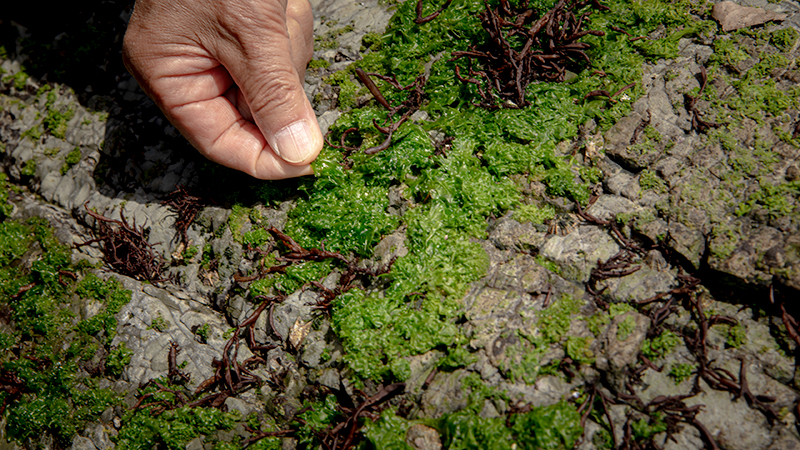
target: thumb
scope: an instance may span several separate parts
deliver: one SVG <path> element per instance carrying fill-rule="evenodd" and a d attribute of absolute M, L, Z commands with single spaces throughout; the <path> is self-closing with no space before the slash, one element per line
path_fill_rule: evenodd
<path fill-rule="evenodd" d="M 243 67 L 243 76 L 232 73 L 251 112 L 252 119 L 261 131 L 272 151 L 285 161 L 295 165 L 307 165 L 315 159 L 323 147 L 323 138 L 313 109 L 306 96 L 293 56 L 291 43 L 286 35 L 271 39 L 273 47 L 255 57 L 248 58 Z"/>

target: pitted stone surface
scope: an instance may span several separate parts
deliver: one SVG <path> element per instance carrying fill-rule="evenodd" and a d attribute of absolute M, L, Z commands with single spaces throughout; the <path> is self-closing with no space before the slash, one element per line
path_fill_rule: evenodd
<path fill-rule="evenodd" d="M 9 88 L 0 95 L 0 133 L 4 172 L 28 193 L 19 194 L 13 217 L 46 217 L 63 243 L 78 244 L 90 239 L 92 222 L 83 204 L 104 215 L 144 226 L 157 251 L 172 265 L 167 272 L 176 279 L 156 286 L 121 277 L 133 300 L 117 315 L 119 325 L 113 346 L 125 343 L 134 356 L 115 387 L 132 393 L 143 382 L 166 375 L 168 350 L 173 341 L 181 347 L 178 362 L 186 362 L 191 388 L 213 375 L 212 360 L 220 358 L 230 329 L 248 318 L 258 305 L 234 276 L 255 273 L 252 257 L 228 228 L 232 207 L 226 202 L 206 205 L 187 234 L 198 253 L 182 263 L 173 210 L 159 202 L 179 185 L 216 188 L 205 160 L 190 149 L 128 74 L 119 74 L 112 104 L 62 86 L 57 89 L 55 107 L 75 109 L 62 139 L 46 133 L 38 140 L 20 135 L 42 124 L 44 102 L 32 95 L 46 83 L 29 78 L 25 92 Z M 693 129 L 683 94 L 700 87 L 698 75 L 712 53 L 713 47 L 701 37 L 681 40 L 679 58 L 647 63 L 640 85 L 648 92 L 633 105 L 633 112 L 603 134 L 595 128 L 592 141 L 600 155 L 593 162 L 605 175 L 587 212 L 602 220 L 615 221 L 626 237 L 642 244 L 633 264 L 641 267 L 637 272 L 596 283 L 602 298 L 614 302 L 638 302 L 681 286 L 679 275 L 709 271 L 708 277 L 759 289 L 776 282 L 800 290 L 800 240 L 795 216 L 775 217 L 757 204 L 750 215 L 735 212 L 761 182 L 796 182 L 799 150 L 777 136 L 792 130 L 797 116 L 780 123 L 760 124 L 753 120 L 731 136 L 752 153 L 756 134 L 774 141 L 772 149 L 780 158 L 768 173 L 748 172 L 738 192 L 727 191 L 722 181 L 725 166 L 742 157 Z M 486 276 L 473 284 L 462 302 L 460 326 L 468 341 L 469 357 L 462 367 L 441 369 L 443 348 L 405 358 L 410 370 L 407 387 L 416 418 L 430 419 L 465 408 L 471 391 L 463 382 L 469 376 L 508 395 L 510 401 L 486 401 L 480 417 L 500 417 L 513 406 L 550 404 L 580 395 L 580 389 L 596 384 L 626 392 L 619 375 L 636 363 L 651 318 L 631 311 L 608 319 L 595 339 L 589 330 L 588 318 L 603 311 L 594 309 L 585 288 L 593 269 L 623 249 L 623 242 L 607 228 L 578 220 L 574 228 L 554 233 L 545 224 L 519 223 L 511 212 L 487 221 L 486 238 L 480 242 L 491 260 Z M 228 409 L 289 418 L 303 406 L 304 391 L 322 388 L 354 396 L 356 391 L 334 328 L 313 306 L 321 298 L 318 291 L 307 286 L 274 305 L 271 325 L 267 311 L 258 319 L 253 331 L 256 344 L 279 347 L 260 354 L 266 363 L 253 371 L 265 381 L 258 389 L 226 400 Z M 736 376 L 743 356 L 751 391 L 776 398 L 775 405 L 792 425 L 797 383 L 794 341 L 778 334 L 782 318 L 726 302 L 726 291 L 700 292 L 709 311 L 735 318 L 746 331 L 746 341 L 736 348 L 730 345 L 727 325 L 713 325 L 709 332 L 709 358 Z M 360 58 L 363 35 L 383 30 L 392 13 L 376 1 L 314 0 L 316 35 L 336 40 L 331 48 L 317 48 L 313 57 L 330 63 L 328 70 L 308 71 L 305 87 L 324 133 L 342 113 L 336 106 L 336 92 L 324 79 Z M 794 426 L 772 425 L 742 400 L 703 385 L 703 392 L 685 401 L 689 405 L 704 405 L 697 416 L 724 448 L 797 448 L 799 440 Z M 541 315 L 565 294 L 581 300 L 581 312 L 571 317 L 566 338 L 589 338 L 596 362 L 579 368 L 571 379 L 550 375 L 528 378 L 516 369 L 534 352 L 541 365 L 569 365 L 562 343 L 537 348 Z M 653 362 L 663 371 L 645 370 L 633 392 L 646 403 L 661 395 L 683 395 L 691 390 L 690 382 L 677 383 L 668 373 L 675 364 L 697 364 L 681 342 L 675 351 Z M 122 412 L 112 411 L 72 440 L 73 449 L 109 450 Z M 685 424 L 679 432 L 659 442 L 663 449 L 703 449 L 704 441 L 695 427 Z M 376 265 L 408 252 L 404 228 L 383 238 L 376 252 Z M 267 224 L 282 230 L 294 205 L 292 198 L 279 204 L 257 205 L 256 209 Z M 418 448 L 438 448 L 440 436 L 417 424 L 406 431 L 407 443 Z M 771 3 L 755 0 L 742 2 L 788 13 L 787 25 L 799 27 L 800 10 L 794 2 Z M 620 445 L 629 408 L 613 404 L 609 409 Z M 96 263 L 102 258 L 98 245 L 75 248 L 74 257 Z M 688 334 L 694 331 L 685 309 L 681 317 L 671 317 L 664 325 Z M 391 202 L 393 215 L 413 206 L 398 187 Z M 593 449 L 592 434 L 602 429 L 590 415 L 581 449 Z M 640 127 L 647 122 L 663 139 L 648 146 Z M 288 343 L 291 331 L 306 326 L 307 335 L 295 348 Z M 559 199 L 545 199 L 562 214 L 575 211 L 572 204 Z M 21 71 L 21 61 L 3 60 L 0 65 L 7 75 Z M 536 181 L 522 191 L 544 198 L 546 186 Z M 645 187 L 646 174 L 664 181 L 663 189 Z M 724 80 L 713 79 L 706 89 L 727 90 Z M 65 166 L 66 156 L 78 148 L 81 160 Z M 239 362 L 255 355 L 242 344 L 238 354 Z M 797 82 L 800 74 L 782 73 L 781 83 Z M 322 284 L 334 288 L 339 273 L 334 271 Z M 196 330 L 209 324 L 208 340 L 202 342 Z M 81 314 L 90 315 L 99 304 L 81 305 Z M 203 257 L 207 249 L 215 257 L 213 269 Z M 196 439 L 186 447 L 199 450 L 205 443 Z M 787 199 L 796 208 L 797 198 Z"/>

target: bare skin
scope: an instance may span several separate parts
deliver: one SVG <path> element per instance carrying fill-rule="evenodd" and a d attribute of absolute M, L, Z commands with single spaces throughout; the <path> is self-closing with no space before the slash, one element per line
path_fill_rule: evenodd
<path fill-rule="evenodd" d="M 125 64 L 141 86 L 182 134 L 208 159 L 261 179 L 280 179 L 312 174 L 311 163 L 321 151 L 323 140 L 315 114 L 303 91 L 305 69 L 313 54 L 313 15 L 308 0 L 137 0 L 124 40 L 123 53 Z"/>

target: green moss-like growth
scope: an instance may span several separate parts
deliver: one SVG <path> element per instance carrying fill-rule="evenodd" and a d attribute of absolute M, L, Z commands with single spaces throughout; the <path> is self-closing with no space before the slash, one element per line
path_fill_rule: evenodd
<path fill-rule="evenodd" d="M 310 69 L 324 69 L 330 67 L 330 63 L 326 60 L 320 59 L 313 59 L 309 62 L 308 67 Z"/>
<path fill-rule="evenodd" d="M 573 316 L 579 312 L 580 308 L 583 304 L 583 301 L 566 294 L 563 294 L 559 300 L 540 313 L 538 324 L 540 333 L 547 343 L 556 343 L 561 341 L 569 330 Z"/>
<path fill-rule="evenodd" d="M 5 220 L 6 217 L 10 216 L 13 210 L 13 206 L 9 200 L 9 190 L 10 188 L 7 181 L 7 175 L 3 173 L 0 173 L 0 220 Z"/>
<path fill-rule="evenodd" d="M 711 57 L 710 61 L 731 67 L 735 67 L 739 63 L 746 60 L 750 57 L 745 51 L 740 48 L 735 39 L 725 39 L 719 38 L 714 41 L 714 52 Z"/>
<path fill-rule="evenodd" d="M 59 446 L 67 446 L 75 432 L 106 409 L 120 402 L 120 396 L 109 389 L 97 389 L 97 381 L 104 371 L 80 375 L 79 368 L 90 363 L 101 345 L 109 349 L 111 332 L 106 332 L 102 325 L 109 323 L 105 315 L 114 299 L 95 299 L 104 303 L 97 315 L 79 320 L 68 304 L 76 298 L 84 298 L 101 288 L 102 282 L 94 283 L 93 275 L 80 276 L 80 271 L 71 265 L 71 249 L 58 243 L 46 221 L 34 218 L 24 222 L 9 220 L 0 223 L 0 305 L 9 312 L 10 325 L 0 337 L 3 349 L 16 349 L 0 354 L 0 372 L 7 379 L 19 379 L 21 396 L 5 392 L 0 394 L 0 400 L 6 409 L 7 417 L 5 434 L 10 439 L 33 448 L 40 446 L 43 435 L 51 435 Z M 125 365 L 124 359 L 108 369 L 112 376 Z M 130 292 L 121 293 L 117 302 L 125 304 L 130 300 Z M 76 284 L 72 280 L 72 275 L 81 279 Z M 29 263 L 21 264 L 24 254 Z M 97 322 L 99 327 L 86 327 Z M 108 358 L 113 361 L 114 350 Z"/>
<path fill-rule="evenodd" d="M 555 405 L 535 407 L 529 412 L 511 415 L 509 419 L 511 427 L 506 427 L 506 418 L 482 418 L 471 411 L 461 411 L 446 415 L 438 423 L 444 447 L 452 450 L 483 449 L 501 450 L 522 449 L 551 449 L 555 450 L 572 448 L 584 431 L 580 424 L 580 416 L 572 405 L 562 402 Z"/>
<path fill-rule="evenodd" d="M 164 318 L 160 311 L 157 316 L 152 319 L 151 324 L 147 329 L 152 329 L 159 332 L 164 332 L 170 328 L 172 324 L 168 320 Z"/>
<path fill-rule="evenodd" d="M 356 97 L 359 91 L 359 86 L 350 79 L 350 70 L 344 69 L 325 77 L 325 82 L 333 86 L 339 86 L 339 108 L 345 110 L 352 108 L 356 103 Z"/>
<path fill-rule="evenodd" d="M 73 166 L 79 162 L 81 157 L 81 151 L 79 147 L 75 147 L 71 152 L 66 155 L 64 163 L 59 171 L 63 175 Z"/>
<path fill-rule="evenodd" d="M 242 228 L 247 221 L 249 221 L 249 216 L 251 208 L 249 208 L 237 203 L 237 204 L 232 205 L 230 214 L 228 217 L 227 224 L 234 238 L 237 242 L 241 242 L 243 237 L 241 231 Z"/>
<path fill-rule="evenodd" d="M 595 361 L 594 354 L 590 349 L 592 339 L 588 337 L 581 337 L 569 336 L 566 341 L 565 348 L 566 354 L 575 362 L 579 364 L 591 364 Z"/>
<path fill-rule="evenodd" d="M 729 347 L 738 349 L 742 346 L 747 344 L 747 332 L 745 327 L 741 324 L 737 324 L 729 327 L 726 343 Z"/>
<path fill-rule="evenodd" d="M 345 161 L 342 150 L 326 146 L 313 165 L 315 175 L 290 193 L 269 194 L 270 203 L 297 194 L 296 208 L 290 212 L 285 232 L 306 248 L 324 248 L 367 258 L 384 236 L 402 227 L 408 254 L 396 260 L 389 273 L 381 276 L 379 293 L 355 287 L 334 301 L 331 322 L 344 348 L 344 360 L 357 382 L 366 378 L 385 382 L 406 378 L 410 372 L 408 357 L 436 349 L 445 353 L 446 367 L 457 368 L 464 363 L 464 338 L 458 330 L 462 299 L 470 283 L 484 277 L 489 258 L 474 239 L 486 237 L 487 219 L 515 210 L 517 220 L 543 221 L 552 212 L 520 207 L 523 199 L 513 180 L 544 183 L 547 194 L 585 203 L 591 195 L 587 184 L 599 181 L 599 171 L 582 170 L 577 159 L 561 156 L 559 143 L 579 137 L 578 125 L 594 119 L 601 133 L 631 111 L 631 106 L 643 93 L 641 68 L 646 60 L 676 53 L 679 38 L 703 32 L 707 24 L 696 25 L 687 5 L 658 0 L 636 2 L 608 1 L 609 11 L 594 11 L 586 28 L 607 31 L 604 36 L 587 36 L 581 40 L 590 44 L 591 70 L 582 70 L 568 83 L 531 82 L 526 97 L 531 107 L 488 111 L 474 106 L 481 100 L 475 85 L 462 83 L 453 76 L 456 67 L 467 73 L 467 59 L 452 60 L 452 51 L 466 51 L 486 40 L 478 15 L 487 8 L 483 0 L 455 0 L 431 23 L 414 24 L 416 2 L 401 2 L 382 37 L 372 36 L 363 40 L 369 51 L 350 67 L 394 77 L 405 86 L 425 72 L 429 75 L 420 107 L 426 118 L 405 121 L 392 135 L 387 149 L 373 155 L 350 151 Z M 355 109 L 355 96 L 366 92 L 347 69 L 327 76 L 326 83 L 339 86 L 340 118 L 330 128 L 330 142 L 338 142 L 347 129 L 346 145 L 364 149 L 381 143 L 386 137 L 373 123 L 387 124 L 387 111 L 374 102 Z M 574 359 L 589 363 L 588 340 L 566 338 L 570 325 L 583 303 L 567 294 L 540 314 L 537 333 L 524 344 L 533 346 L 566 345 Z M 465 420 L 467 433 L 515 433 L 472 415 Z M 251 283 L 250 294 L 266 294 L 280 287 L 288 292 L 287 280 L 277 276 Z M 402 420 L 387 416 L 383 432 L 371 430 L 375 446 L 384 448 Z M 376 77 L 375 81 L 389 103 L 397 106 L 409 98 L 409 91 L 399 90 Z M 601 88 L 613 92 L 631 83 L 635 85 L 611 101 L 584 95 Z M 648 151 L 667 145 L 653 128 L 644 131 Z M 664 38 L 632 41 L 627 36 L 607 29 L 611 22 L 636 37 L 659 33 Z M 322 429 L 332 422 L 324 404 L 314 404 L 314 411 L 323 411 L 314 429 Z M 539 367 L 535 353 L 521 353 L 522 366 Z M 496 439 L 491 445 L 511 445 L 512 439 Z M 316 420 L 311 410 L 302 417 L 308 424 Z M 522 448 L 553 445 L 559 445 L 527 442 Z M 256 244 L 259 240 L 256 232 L 247 238 Z M 312 276 L 326 276 L 322 269 Z M 441 134 L 448 138 L 442 147 Z"/>
<path fill-rule="evenodd" d="M 674 380 L 676 384 L 678 384 L 689 378 L 696 367 L 696 365 L 688 363 L 679 363 L 672 366 L 668 374 Z"/>
<path fill-rule="evenodd" d="M 19 71 L 17 73 L 3 77 L 2 81 L 7 84 L 11 84 L 15 89 L 19 90 L 23 90 L 26 84 L 29 77 L 24 71 Z"/>
<path fill-rule="evenodd" d="M 324 240 L 326 249 L 343 252 L 353 252 L 360 255 L 369 255 L 372 249 L 383 236 L 396 228 L 399 222 L 398 218 L 389 214 L 387 210 L 389 205 L 386 190 L 380 187 L 367 185 L 358 173 L 350 172 L 341 180 L 336 180 L 335 184 L 324 178 L 318 179 L 315 189 L 308 198 L 300 200 L 297 206 L 290 214 L 290 220 L 286 227 L 286 232 L 305 247 L 321 247 L 320 243 Z"/>
<path fill-rule="evenodd" d="M 117 320 L 115 316 L 130 300 L 131 291 L 123 289 L 121 283 L 113 278 L 103 281 L 93 274 L 88 274 L 76 285 L 76 293 L 82 298 L 93 300 L 102 303 L 102 307 L 97 314 L 78 323 L 77 328 L 87 334 L 101 338 L 108 345 L 116 335 Z"/>
<path fill-rule="evenodd" d="M 20 170 L 21 175 L 30 177 L 34 176 L 36 172 L 37 162 L 35 159 L 31 159 L 26 161 Z"/>
<path fill-rule="evenodd" d="M 25 131 L 21 133 L 20 138 L 27 138 L 32 141 L 36 142 L 40 139 L 42 135 L 42 131 L 39 125 L 34 125 L 34 126 Z"/>
<path fill-rule="evenodd" d="M 760 189 L 752 193 L 749 197 L 746 202 L 739 204 L 736 210 L 736 216 L 742 216 L 749 213 L 756 207 L 764 209 L 771 218 L 782 217 L 791 214 L 796 208 L 795 201 L 800 195 L 800 181 L 796 181 L 774 185 L 767 181 L 760 183 Z"/>
<path fill-rule="evenodd" d="M 650 170 L 643 170 L 639 176 L 638 182 L 642 190 L 646 191 L 648 190 L 652 190 L 660 194 L 666 193 L 667 189 L 666 182 L 661 178 L 654 172 Z"/>
<path fill-rule="evenodd" d="M 665 330 L 658 336 L 654 338 L 644 340 L 642 348 L 642 354 L 649 359 L 654 360 L 662 357 L 668 354 L 681 342 L 680 337 L 668 330 Z"/>
<path fill-rule="evenodd" d="M 799 35 L 798 31 L 791 27 L 787 27 L 775 31 L 771 33 L 770 40 L 774 46 L 783 52 L 788 52 L 792 50 L 797 40 Z"/>
<path fill-rule="evenodd" d="M 289 294 L 296 291 L 311 281 L 321 281 L 331 271 L 332 267 L 330 260 L 322 261 L 310 261 L 298 264 L 294 264 L 287 268 L 284 274 L 275 276 L 274 285 L 278 290 L 286 294 Z"/>
<path fill-rule="evenodd" d="M 214 408 L 194 407 L 183 407 L 166 411 L 158 415 L 152 415 L 150 409 L 145 407 L 140 409 L 128 412 L 122 421 L 124 425 L 114 439 L 119 450 L 149 450 L 157 446 L 171 450 L 183 450 L 188 442 L 201 435 L 208 435 L 220 430 L 230 430 L 241 417 L 237 411 L 226 413 Z M 159 393 L 149 398 L 153 401 L 165 400 L 173 401 L 172 393 Z M 153 393 L 157 388 L 150 387 L 143 390 L 142 394 Z"/>
<path fill-rule="evenodd" d="M 75 114 L 75 109 L 70 108 L 65 111 L 61 111 L 54 109 L 49 109 L 43 121 L 43 123 L 49 132 L 54 136 L 60 139 L 64 139 L 65 137 L 68 123 Z"/>
<path fill-rule="evenodd" d="M 554 208 L 550 205 L 545 205 L 541 207 L 538 207 L 534 205 L 522 205 L 514 211 L 514 219 L 522 223 L 529 222 L 536 224 L 542 224 L 549 220 L 555 218 L 556 213 Z"/>
<path fill-rule="evenodd" d="M 211 328 L 209 324 L 207 323 L 206 323 L 199 327 L 195 330 L 195 334 L 197 335 L 201 342 L 205 343 L 207 342 L 211 332 Z"/>
<path fill-rule="evenodd" d="M 664 421 L 661 413 L 654 413 L 652 416 L 634 421 L 631 425 L 635 441 L 640 442 L 647 442 L 654 436 L 659 433 L 665 432 L 667 429 L 667 425 Z"/>
<path fill-rule="evenodd" d="M 381 35 L 377 33 L 366 33 L 362 38 L 362 47 L 361 51 L 363 52 L 368 49 L 374 52 L 381 50 Z"/>
<path fill-rule="evenodd" d="M 254 248 L 258 248 L 264 244 L 269 240 L 271 235 L 266 229 L 260 228 L 256 228 L 243 234 L 241 242 L 245 246 L 250 246 Z"/>
<path fill-rule="evenodd" d="M 617 328 L 617 333 L 616 337 L 618 341 L 625 341 L 635 329 L 635 321 L 632 315 L 627 315 L 622 321 L 618 323 Z"/>
<path fill-rule="evenodd" d="M 120 376 L 125 367 L 130 363 L 133 352 L 127 348 L 126 344 L 123 342 L 116 347 L 111 349 L 106 359 L 106 370 L 111 374 L 115 376 Z"/>

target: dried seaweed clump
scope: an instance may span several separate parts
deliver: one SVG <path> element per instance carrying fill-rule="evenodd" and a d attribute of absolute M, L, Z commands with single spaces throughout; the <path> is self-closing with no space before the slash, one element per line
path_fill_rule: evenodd
<path fill-rule="evenodd" d="M 187 231 L 199 212 L 203 207 L 203 203 L 201 198 L 193 195 L 183 186 L 178 186 L 177 189 L 169 194 L 162 204 L 174 208 L 176 212 L 176 220 L 175 224 L 176 232 L 176 237 L 180 237 L 180 242 L 185 246 L 189 246 Z"/>
<path fill-rule="evenodd" d="M 162 275 L 165 265 L 164 257 L 156 252 L 146 237 L 144 228 L 136 225 L 135 220 L 131 225 L 120 210 L 120 220 L 111 219 L 88 209 L 88 201 L 84 206 L 88 214 L 96 220 L 96 226 L 93 230 L 94 238 L 77 246 L 82 246 L 101 241 L 105 262 L 118 273 L 151 283 L 163 281 Z"/>
<path fill-rule="evenodd" d="M 554 7 L 539 17 L 537 11 L 525 0 L 517 7 L 512 6 L 508 0 L 501 0 L 498 9 L 493 9 L 486 3 L 485 11 L 479 15 L 484 28 L 489 35 L 485 45 L 466 51 L 452 52 L 453 60 L 464 58 L 469 60 L 469 77 L 462 76 L 460 68 L 456 66 L 456 76 L 463 82 L 475 84 L 481 97 L 481 106 L 492 109 L 502 106 L 508 108 L 520 108 L 528 105 L 525 96 L 526 88 L 533 80 L 563 81 L 568 67 L 576 68 L 591 61 L 586 53 L 591 44 L 577 41 L 587 35 L 604 36 L 604 31 L 583 30 L 587 18 L 593 10 L 608 10 L 606 6 L 599 4 L 597 0 L 559 0 Z M 473 68 L 473 61 L 478 63 L 477 68 Z"/>

